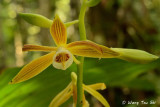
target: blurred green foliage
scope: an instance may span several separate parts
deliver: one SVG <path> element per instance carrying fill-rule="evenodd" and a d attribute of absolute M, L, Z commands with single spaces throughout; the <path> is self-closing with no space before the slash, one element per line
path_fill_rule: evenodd
<path fill-rule="evenodd" d="M 0 90 L 1 94 L 0 99 L 0 106 L 3 107 L 29 107 L 27 106 L 36 107 L 44 107 L 48 106 L 53 97 L 57 95 L 60 91 L 64 89 L 71 80 L 70 75 L 71 72 L 75 72 L 76 70 L 75 64 L 73 64 L 70 68 L 65 71 L 59 70 L 56 69 L 51 66 L 37 76 L 27 81 L 18 84 L 14 84 L 12 85 L 8 84 L 13 77 L 17 74 L 20 69 L 21 68 L 14 68 L 5 70 L 0 76 L 0 81 L 1 79 L 0 86 Z M 99 61 L 100 60 L 94 59 L 86 59 L 84 69 L 85 69 L 84 76 L 84 80 L 85 84 L 91 84 L 95 83 L 104 82 L 107 86 L 109 88 L 108 90 L 119 87 L 120 88 L 128 88 L 131 92 L 132 90 L 149 91 L 147 92 L 152 91 L 156 92 L 153 94 L 160 94 L 159 87 L 156 85 L 160 83 L 160 78 L 151 74 L 146 74 L 146 72 L 151 71 L 155 68 L 159 67 L 160 61 L 160 60 L 158 60 L 149 64 L 142 65 L 130 63 L 121 60 L 115 59 L 103 59 Z M 123 96 L 122 94 L 121 97 L 118 101 L 114 100 L 113 102 L 118 102 L 114 104 L 115 107 L 119 106 L 122 100 L 128 99 Z M 105 90 L 108 92 L 104 94 L 104 97 L 110 101 L 111 96 L 110 95 L 110 91 Z M 157 95 L 153 96 L 152 100 L 156 100 L 156 96 Z M 135 95 L 132 99 L 133 100 L 137 100 Z M 145 101 L 149 100 L 150 97 L 144 99 Z M 91 101 L 91 105 L 95 102 Z M 100 91 L 103 93 L 106 91 Z M 140 76 L 139 77 L 140 74 L 144 74 Z M 129 92 L 128 94 L 133 94 Z M 69 102 L 66 103 L 69 104 Z M 63 106 L 66 107 L 66 105 Z"/>
<path fill-rule="evenodd" d="M 78 17 L 80 5 L 80 0 L 7 0 L 0 0 L 0 73 L 0 107 L 29 107 L 27 106 L 36 107 L 46 107 L 54 96 L 64 88 L 70 82 L 70 72 L 76 72 L 76 65 L 74 64 L 70 68 L 65 71 L 57 70 L 51 66 L 44 71 L 39 75 L 32 79 L 22 83 L 13 85 L 8 85 L 8 83 L 15 75 L 21 69 L 16 66 L 21 66 L 45 53 L 37 52 L 22 53 L 21 49 L 24 44 L 49 45 L 47 46 L 55 45 L 49 33 L 49 29 L 41 28 L 28 24 L 17 15 L 19 12 L 34 13 L 40 14 L 49 18 L 49 19 L 53 19 L 55 13 L 58 13 L 64 22 L 66 22 L 77 19 Z M 101 0 L 101 2 L 96 6 L 89 9 L 86 15 L 87 38 L 100 44 L 105 45 L 110 47 L 129 48 L 141 49 L 156 55 L 160 55 L 160 48 L 159 50 L 160 42 L 160 0 Z M 155 100 L 157 105 L 145 105 L 151 107 L 156 107 L 160 106 L 160 60 L 147 64 L 142 65 L 130 63 L 116 59 L 103 59 L 99 60 L 93 59 L 85 59 L 84 84 L 90 84 L 100 82 L 105 82 L 108 87 L 108 89 L 104 91 L 100 91 L 108 101 L 112 107 L 119 107 L 123 106 L 121 101 L 126 100 L 139 101 L 144 100 L 146 101 Z M 68 42 L 79 40 L 78 30 L 78 26 L 76 25 L 68 28 Z M 101 105 L 96 100 L 89 95 L 86 95 L 87 99 L 91 102 L 91 106 Z M 123 105 L 128 107 L 137 105 Z M 70 102 L 65 103 L 70 105 Z M 10 68 L 15 67 L 17 68 Z"/>

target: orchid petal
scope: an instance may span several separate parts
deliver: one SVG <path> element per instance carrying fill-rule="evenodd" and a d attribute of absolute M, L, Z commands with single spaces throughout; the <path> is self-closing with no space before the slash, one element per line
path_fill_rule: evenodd
<path fill-rule="evenodd" d="M 75 85 L 72 81 L 73 94 L 73 103 L 74 101 L 73 105 L 75 106 L 77 103 L 77 90 L 76 83 Z"/>
<path fill-rule="evenodd" d="M 85 97 L 84 90 L 83 88 L 83 107 L 89 107 L 89 104 Z"/>
<path fill-rule="evenodd" d="M 72 88 L 72 81 L 69 85 L 56 96 L 54 98 L 51 102 L 49 106 L 50 107 L 58 107 L 66 101 L 71 97 L 72 93 L 71 86 Z"/>
<path fill-rule="evenodd" d="M 83 107 L 89 107 L 89 104 L 87 100 L 85 99 L 83 102 Z"/>
<path fill-rule="evenodd" d="M 50 28 L 50 32 L 57 46 L 64 45 L 66 44 L 67 40 L 67 36 L 66 27 L 59 17 L 60 16 L 56 15 L 54 20 L 53 21 L 53 22 Z"/>
<path fill-rule="evenodd" d="M 73 54 L 73 60 L 76 64 L 80 64 L 80 61 L 76 59 L 76 58 Z"/>
<path fill-rule="evenodd" d="M 21 69 L 21 70 L 14 78 L 10 83 L 13 84 L 21 82 L 29 79 L 37 75 L 43 71 L 45 69 L 51 64 L 52 64 L 53 60 L 53 56 L 55 53 L 56 52 L 52 52 L 48 54 L 40 57 L 40 58 L 34 60 Z"/>
<path fill-rule="evenodd" d="M 75 72 L 72 72 L 71 75 L 72 82 L 73 96 L 73 107 L 76 107 L 77 101 L 77 86 L 76 88 L 77 82 L 77 76 Z"/>
<path fill-rule="evenodd" d="M 103 83 L 98 83 L 91 85 L 86 85 L 89 87 L 95 90 L 102 90 L 106 89 L 106 85 Z"/>
<path fill-rule="evenodd" d="M 101 58 L 110 58 L 119 56 L 119 53 L 114 51 L 107 47 L 100 45 L 97 44 L 93 42 L 89 41 L 75 41 L 77 42 L 73 42 L 66 45 L 66 47 L 71 53 L 75 55 L 88 57 Z"/>
<path fill-rule="evenodd" d="M 50 47 L 46 46 L 32 45 L 24 45 L 22 49 L 22 51 L 56 51 L 57 49 L 57 47 Z"/>
<path fill-rule="evenodd" d="M 77 83 L 77 76 L 75 72 L 72 72 L 71 75 L 72 82 L 75 86 Z"/>
<path fill-rule="evenodd" d="M 106 107 L 110 107 L 108 103 L 101 94 L 96 91 L 93 89 L 83 84 L 83 86 L 84 90 L 91 94 L 93 96 L 97 99 Z"/>
<path fill-rule="evenodd" d="M 89 107 L 89 104 L 87 100 L 85 100 L 85 104 L 84 102 L 83 107 Z"/>
<path fill-rule="evenodd" d="M 75 42 L 74 42 L 67 44 L 67 48 L 70 48 L 68 49 L 73 48 L 81 48 L 79 47 L 83 48 L 87 48 L 85 47 L 91 48 L 100 53 L 101 55 L 102 51 L 101 48 L 93 42 L 89 41 L 77 41 Z"/>

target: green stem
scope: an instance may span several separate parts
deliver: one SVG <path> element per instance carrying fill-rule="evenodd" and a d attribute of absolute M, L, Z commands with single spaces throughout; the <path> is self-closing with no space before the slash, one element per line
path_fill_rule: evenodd
<path fill-rule="evenodd" d="M 80 40 L 86 40 L 86 33 L 84 21 L 85 14 L 87 6 L 86 5 L 86 0 L 83 0 L 83 1 L 80 12 L 79 19 L 79 30 L 80 36 Z"/>
<path fill-rule="evenodd" d="M 80 57 L 80 64 L 77 65 L 77 107 L 82 107 L 83 103 L 83 69 L 84 57 Z M 79 26 L 80 40 L 86 40 L 86 33 L 84 21 L 85 13 L 87 7 L 86 4 L 86 0 L 83 0 L 83 1 L 80 12 L 79 19 Z"/>
<path fill-rule="evenodd" d="M 83 67 L 84 57 L 80 57 L 80 61 L 81 63 L 77 65 L 77 107 L 82 107 L 83 101 Z"/>

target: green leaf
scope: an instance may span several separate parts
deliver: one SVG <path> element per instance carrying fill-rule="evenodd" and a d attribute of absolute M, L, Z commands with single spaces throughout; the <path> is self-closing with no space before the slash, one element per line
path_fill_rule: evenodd
<path fill-rule="evenodd" d="M 76 70 L 76 64 L 73 64 L 70 68 L 65 71 L 59 70 L 56 69 L 51 66 L 49 67 L 44 71 L 40 74 L 33 78 L 27 81 L 21 83 L 15 84 L 8 84 L 11 80 L 20 70 L 20 68 L 14 68 L 8 69 L 1 73 L 0 76 L 0 107 L 30 107 L 28 106 L 35 107 L 47 107 L 55 96 L 67 86 L 71 80 L 70 76 L 71 72 L 77 71 Z M 140 75 L 159 67 L 160 63 L 160 60 L 158 60 L 148 64 L 139 64 L 129 63 L 125 61 L 117 59 L 100 59 L 102 60 L 94 59 L 90 59 L 86 58 L 84 64 L 84 83 L 87 85 L 96 83 L 100 82 L 104 82 L 107 86 L 108 88 L 115 87 L 127 87 L 136 89 L 147 90 L 155 90 L 156 84 L 146 79 L 138 77 Z M 64 106 L 65 107 L 70 102 L 66 102 Z"/>
<path fill-rule="evenodd" d="M 136 78 L 141 74 L 145 73 L 145 72 L 153 70 L 155 68 L 159 67 L 160 61 L 160 59 L 157 60 L 153 62 L 146 64 L 138 64 L 127 62 L 122 60 L 114 59 L 102 59 L 98 61 L 95 62 L 97 63 L 92 63 L 96 61 L 90 60 L 85 62 L 84 64 L 88 66 L 85 66 L 84 77 L 85 82 L 88 84 L 99 82 L 104 82 L 105 80 L 106 85 L 113 86 L 113 87 L 118 86 L 122 86 L 130 81 L 131 81 Z"/>

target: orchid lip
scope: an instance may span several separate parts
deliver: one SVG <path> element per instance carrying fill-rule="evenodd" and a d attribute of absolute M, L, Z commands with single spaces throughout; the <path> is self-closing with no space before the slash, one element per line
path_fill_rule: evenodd
<path fill-rule="evenodd" d="M 66 70 L 73 62 L 73 56 L 70 51 L 69 51 L 62 47 L 59 47 L 56 53 L 53 57 L 53 66 L 58 69 Z"/>

